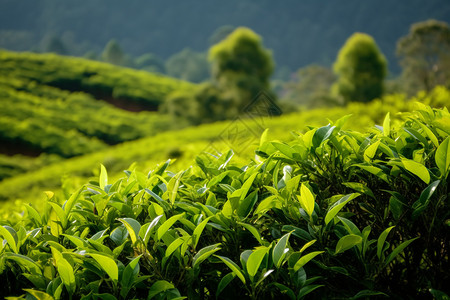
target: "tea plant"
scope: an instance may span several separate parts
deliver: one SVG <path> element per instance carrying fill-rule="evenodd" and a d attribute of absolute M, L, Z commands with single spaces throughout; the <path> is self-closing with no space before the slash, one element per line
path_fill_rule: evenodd
<path fill-rule="evenodd" d="M 46 206 L 38 211 L 31 205 L 24 205 L 24 212 L 19 221 L 3 220 L 0 229 L 0 278 L 5 282 L 4 295 L 30 299 L 225 299 L 260 299 L 347 298 L 386 297 L 403 298 L 428 297 L 448 294 L 449 211 L 447 182 L 450 171 L 450 115 L 446 109 L 434 109 L 423 105 L 415 112 L 405 116 L 405 122 L 398 128 L 391 127 L 389 113 L 381 126 L 368 133 L 344 130 L 345 117 L 323 127 L 311 128 L 288 143 L 267 140 L 267 132 L 263 134 L 254 160 L 241 168 L 232 164 L 233 151 L 216 156 L 204 154 L 197 157 L 195 165 L 175 173 L 169 170 L 170 160 L 145 174 L 131 167 L 120 180 L 110 181 L 105 167 L 101 166 L 98 178 L 87 183 L 67 198 L 60 198 L 48 191 Z"/>

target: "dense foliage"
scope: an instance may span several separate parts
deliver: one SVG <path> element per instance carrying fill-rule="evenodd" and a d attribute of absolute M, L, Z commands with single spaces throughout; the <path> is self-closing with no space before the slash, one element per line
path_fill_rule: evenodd
<path fill-rule="evenodd" d="M 238 290 L 242 298 L 255 299 L 281 297 L 298 300 L 308 294 L 315 298 L 341 297 L 354 299 L 374 295 L 397 297 L 427 297 L 448 292 L 449 211 L 447 182 L 450 171 L 450 116 L 447 109 L 434 109 L 421 104 L 417 111 L 407 115 L 406 121 L 398 127 L 391 125 L 389 114 L 384 118 L 383 124 L 367 134 L 343 129 L 349 115 L 323 127 L 314 127 L 287 143 L 267 139 L 267 131 L 262 136 L 255 160 L 243 167 L 232 163 L 232 150 L 219 156 L 199 155 L 194 166 L 175 173 L 169 171 L 169 161 L 144 174 L 133 168 L 125 172 L 126 176 L 114 181 L 109 180 L 106 170 L 102 165 L 98 178 L 83 185 L 73 194 L 61 198 L 48 191 L 46 206 L 39 212 L 31 205 L 24 205 L 24 215 L 18 220 L 3 220 L 0 232 L 2 239 L 0 257 L 1 280 L 8 283 L 2 294 L 15 296 L 30 294 L 39 299 L 78 297 L 85 299 L 127 299 L 131 298 L 170 299 L 185 297 L 192 299 L 216 298 L 232 299 Z"/>

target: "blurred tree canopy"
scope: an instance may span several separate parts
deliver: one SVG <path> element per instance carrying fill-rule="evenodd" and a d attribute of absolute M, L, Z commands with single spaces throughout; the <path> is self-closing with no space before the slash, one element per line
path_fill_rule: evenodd
<path fill-rule="evenodd" d="M 48 35 L 41 41 L 43 51 L 62 55 L 66 55 L 70 52 L 67 49 L 66 45 L 64 43 L 61 39 L 54 35 Z"/>
<path fill-rule="evenodd" d="M 106 62 L 116 65 L 124 66 L 126 63 L 126 57 L 124 52 L 118 42 L 114 38 L 107 43 L 107 44 L 102 54 L 102 59 Z"/>
<path fill-rule="evenodd" d="M 450 28 L 447 23 L 434 20 L 430 20 L 422 22 L 413 24 L 408 34 L 400 39 L 397 44 L 397 53 L 401 60 L 400 63 L 403 69 L 402 76 L 405 90 L 412 95 L 421 90 L 430 91 L 437 85 L 450 85 Z"/>
<path fill-rule="evenodd" d="M 384 56 L 379 49 L 376 43 L 372 37 L 363 33 L 354 33 L 346 42 L 339 52 L 336 61 L 333 66 L 334 72 L 338 77 L 337 81 L 333 86 L 333 94 L 338 95 L 346 102 L 352 101 L 363 102 L 367 102 L 379 97 L 383 94 L 383 82 L 387 74 L 387 62 Z"/>
<path fill-rule="evenodd" d="M 285 98 L 292 102 L 305 108 L 313 108 L 328 105 L 334 101 L 330 94 L 331 87 L 337 78 L 329 68 L 319 65 L 314 64 L 300 69 L 297 71 L 295 81 L 291 81 L 285 84 L 286 93 Z"/>
<path fill-rule="evenodd" d="M 206 54 L 196 52 L 189 48 L 185 48 L 180 52 L 175 54 L 169 58 L 166 62 L 165 67 L 168 75 L 181 79 L 197 83 L 207 80 L 209 77 L 209 65 L 207 59 Z"/>
<path fill-rule="evenodd" d="M 243 27 L 239 27 L 217 44 L 211 47 L 209 53 L 209 58 L 212 63 L 212 68 L 213 78 L 221 85 L 234 84 L 235 78 L 239 76 L 253 77 L 260 82 L 262 88 L 269 88 L 269 78 L 274 69 L 274 64 L 271 52 L 263 47 L 261 37 L 248 28 Z"/>
<path fill-rule="evenodd" d="M 236 29 L 236 27 L 231 25 L 223 25 L 216 29 L 210 37 L 209 40 L 210 45 L 213 45 L 218 43 L 224 39 L 231 33 Z"/>
<path fill-rule="evenodd" d="M 251 102 L 256 95 L 262 91 L 268 91 L 270 86 L 269 79 L 274 70 L 274 63 L 271 52 L 265 48 L 263 46 L 261 37 L 254 32 L 250 28 L 240 27 L 236 29 L 224 39 L 210 48 L 209 55 L 209 59 L 211 63 L 213 81 L 221 92 L 225 98 L 229 98 L 233 104 L 232 108 L 237 113 Z"/>
<path fill-rule="evenodd" d="M 209 55 L 212 72 L 212 80 L 199 86 L 194 93 L 185 92 L 172 94 L 166 102 L 162 110 L 167 112 L 176 119 L 183 119 L 191 124 L 197 124 L 235 118 L 242 112 L 261 91 L 268 92 L 270 86 L 269 80 L 274 68 L 271 52 L 263 47 L 261 39 L 258 35 L 248 28 L 240 27 L 235 30 L 224 39 L 210 48 Z M 167 68 L 169 73 L 169 64 Z"/>
<path fill-rule="evenodd" d="M 152 72 L 165 73 L 165 66 L 164 62 L 161 58 L 156 55 L 152 53 L 147 53 L 142 55 L 135 59 L 135 64 L 136 68 L 141 69 Z"/>

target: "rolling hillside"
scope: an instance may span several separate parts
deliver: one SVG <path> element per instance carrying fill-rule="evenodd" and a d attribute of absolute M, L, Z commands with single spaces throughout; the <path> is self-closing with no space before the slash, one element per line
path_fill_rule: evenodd
<path fill-rule="evenodd" d="M 330 109 L 320 109 L 285 115 L 277 118 L 249 119 L 243 119 L 191 127 L 175 131 L 167 131 L 151 136 L 105 148 L 89 154 L 61 161 L 54 162 L 31 171 L 0 181 L 0 201 L 20 199 L 25 202 L 39 203 L 44 197 L 43 190 L 60 190 L 61 184 L 69 192 L 71 187 L 64 184 L 64 178 L 69 178 L 71 183 L 84 181 L 95 173 L 100 163 L 106 166 L 113 177 L 118 176 L 133 163 L 137 163 L 142 170 L 149 170 L 171 158 L 171 168 L 178 169 L 187 167 L 193 164 L 197 156 L 205 152 L 217 154 L 216 150 L 222 153 L 232 149 L 236 154 L 233 162 L 247 161 L 249 157 L 254 157 L 254 151 L 259 144 L 264 128 L 269 128 L 268 138 L 286 141 L 292 140 L 296 136 L 295 132 L 301 132 L 312 126 L 323 126 L 346 115 L 352 115 L 346 125 L 350 129 L 373 128 L 377 124 L 381 124 L 387 112 L 391 114 L 394 126 L 396 121 L 404 118 L 402 114 L 396 114 L 405 111 L 411 111 L 415 105 L 416 100 L 439 107 L 443 106 L 450 95 L 449 91 L 439 87 L 435 93 L 427 97 L 415 98 L 410 101 L 406 101 L 403 95 L 391 95 L 367 104 L 353 103 L 346 107 L 338 107 Z M 9 201 L 10 205 L 16 206 L 13 201 Z M 9 205 L 3 205 L 5 210 Z M 234 134 L 239 131 L 239 135 Z"/>
<path fill-rule="evenodd" d="M 156 74 L 128 69 L 77 58 L 52 55 L 0 51 L 0 179 L 35 168 L 56 160 L 76 156 L 106 148 L 107 146 L 148 136 L 167 129 L 171 126 L 169 117 L 149 111 L 156 109 L 169 93 L 175 90 L 192 88 L 192 84 Z M 22 157 L 5 157 L 21 153 Z"/>

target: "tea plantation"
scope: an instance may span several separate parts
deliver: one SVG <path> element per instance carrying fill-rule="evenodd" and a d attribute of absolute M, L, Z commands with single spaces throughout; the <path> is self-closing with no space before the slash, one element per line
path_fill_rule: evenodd
<path fill-rule="evenodd" d="M 376 103 L 358 108 L 374 114 L 383 114 L 378 127 L 368 130 L 349 130 L 371 122 L 352 116 L 337 117 L 327 125 L 314 126 L 288 137 L 279 134 L 277 141 L 266 131 L 261 135 L 255 154 L 236 159 L 232 150 L 214 155 L 199 152 L 194 162 L 153 164 L 149 171 L 133 166 L 119 176 L 108 176 L 107 168 L 101 165 L 97 176 L 79 184 L 73 193 L 58 194 L 48 191 L 42 205 L 22 204 L 22 212 L 1 220 L 0 278 L 5 284 L 1 295 L 29 299 L 143 299 L 234 299 L 238 294 L 241 299 L 354 299 L 371 297 L 446 299 L 449 289 L 449 216 L 448 179 L 450 171 L 450 115 L 447 108 L 437 109 L 429 106 L 430 98 L 424 98 L 415 111 L 402 114 L 402 121 L 391 119 L 400 108 L 379 103 L 379 107 L 389 107 L 390 113 L 375 110 Z M 179 134 L 191 137 L 198 133 L 197 145 L 201 150 L 220 127 L 220 122 L 211 133 L 204 127 L 187 129 Z M 54 172 L 40 173 L 43 181 L 62 174 L 54 168 Z M 98 157 L 80 158 L 75 164 L 81 165 L 83 159 L 90 160 L 89 167 Z M 152 141 L 163 144 L 168 134 Z M 21 188 L 18 180 L 16 188 L 27 192 L 26 182 Z M 435 98 L 442 101 L 443 91 Z M 280 119 L 289 124 L 289 116 Z M 131 152 L 127 159 L 137 158 Z M 298 122 L 300 115 L 292 116 Z M 115 169 L 113 161 L 108 168 Z"/>

